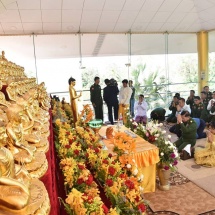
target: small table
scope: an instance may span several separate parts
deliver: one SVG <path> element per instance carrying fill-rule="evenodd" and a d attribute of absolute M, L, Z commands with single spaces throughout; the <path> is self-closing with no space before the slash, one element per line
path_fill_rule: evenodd
<path fill-rule="evenodd" d="M 139 169 L 140 167 L 144 175 L 144 192 L 146 193 L 151 192 L 155 192 L 156 182 L 156 163 L 158 163 L 160 159 L 159 158 L 159 150 L 155 145 L 151 144 L 147 141 L 140 137 L 140 136 L 136 135 L 135 139 L 136 141 L 136 152 L 131 154 L 132 158 L 134 158 Z M 106 139 L 102 139 L 107 148 L 110 153 L 113 153 L 113 149 L 114 145 L 111 142 L 111 140 Z M 107 126 L 103 126 L 99 131 L 99 135 L 102 137 L 106 136 L 106 132 Z M 122 132 L 126 131 L 124 130 L 129 130 L 130 133 L 131 131 L 124 126 L 119 130 Z M 117 130 L 116 126 L 112 126 L 115 132 L 117 132 Z"/>

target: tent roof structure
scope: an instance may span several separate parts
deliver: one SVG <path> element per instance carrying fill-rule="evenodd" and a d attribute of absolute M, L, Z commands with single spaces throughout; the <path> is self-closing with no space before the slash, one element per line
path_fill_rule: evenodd
<path fill-rule="evenodd" d="M 202 30 L 206 31 L 215 29 L 215 0 L 35 0 L 31 1 L 27 0 L 0 0 L 0 35 L 15 34 L 44 34 L 67 33 L 75 33 L 79 32 L 87 33 L 91 32 L 96 33 L 124 33 L 129 31 L 134 32 L 198 32 Z"/>
<path fill-rule="evenodd" d="M 81 49 L 83 57 L 95 56 L 128 55 L 128 36 L 131 32 L 131 55 L 152 54 L 161 54 L 165 53 L 164 33 L 169 34 L 168 38 L 169 48 L 168 53 L 193 53 L 197 51 L 196 44 L 196 32 L 203 31 L 213 31 L 215 28 L 215 0 L 31 0 L 0 0 L 0 36 L 16 36 L 16 39 L 7 37 L 1 37 L 0 44 L 2 50 L 8 51 L 21 49 L 26 56 L 32 53 L 32 37 L 26 36 L 34 34 L 37 54 L 38 59 L 49 58 L 56 58 L 79 57 L 80 53 L 79 37 L 78 33 L 81 33 Z"/>

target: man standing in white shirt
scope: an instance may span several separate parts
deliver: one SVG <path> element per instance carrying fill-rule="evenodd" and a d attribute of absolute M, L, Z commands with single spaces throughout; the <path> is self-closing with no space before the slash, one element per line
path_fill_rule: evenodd
<path fill-rule="evenodd" d="M 140 94 L 139 96 L 139 100 L 135 102 L 134 107 L 134 111 L 136 112 L 135 116 L 135 120 L 137 123 L 141 123 L 146 124 L 147 122 L 147 109 L 148 105 L 147 104 L 145 100 L 144 102 L 144 95 Z"/>
<path fill-rule="evenodd" d="M 210 111 L 209 114 L 209 122 L 215 121 L 215 91 L 213 91 L 212 98 L 208 103 L 207 110 Z"/>
<path fill-rule="evenodd" d="M 129 109 L 130 99 L 132 94 L 132 90 L 128 85 L 128 80 L 126 79 L 125 78 L 122 82 L 123 86 L 121 88 L 119 92 L 119 117 L 121 113 L 123 118 L 123 123 L 126 123 L 126 109 Z"/>

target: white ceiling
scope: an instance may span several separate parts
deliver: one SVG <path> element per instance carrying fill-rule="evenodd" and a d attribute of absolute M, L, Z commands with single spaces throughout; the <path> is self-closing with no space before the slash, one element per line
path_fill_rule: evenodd
<path fill-rule="evenodd" d="M 195 33 L 203 30 L 210 31 L 215 30 L 215 0 L 16 0 L 0 0 L 0 41 L 0 46 L 1 50 L 5 50 L 8 56 L 12 54 L 34 59 L 33 40 L 32 32 L 35 34 L 36 55 L 38 59 L 64 58 L 79 57 L 80 55 L 79 37 L 78 32 L 81 31 L 81 51 L 83 57 L 96 56 L 125 55 L 129 55 L 128 44 L 128 36 L 127 32 L 131 32 L 131 55 L 175 53 L 193 53 L 197 52 L 197 42 Z M 168 32 L 168 39 L 165 39 L 164 32 Z M 215 42 L 215 36 L 212 31 L 213 38 L 209 40 Z M 168 50 L 164 40 L 168 41 Z M 215 51 L 215 46 L 212 50 Z M 9 35 L 9 37 L 3 37 Z"/>
<path fill-rule="evenodd" d="M 131 30 L 131 32 L 197 32 L 203 30 L 208 30 L 215 29 L 215 0 L 16 0 L 0 0 L 0 34 L 28 34 L 71 33 L 75 33 L 79 31 L 88 33 L 93 32 L 101 33 L 127 32 Z"/>

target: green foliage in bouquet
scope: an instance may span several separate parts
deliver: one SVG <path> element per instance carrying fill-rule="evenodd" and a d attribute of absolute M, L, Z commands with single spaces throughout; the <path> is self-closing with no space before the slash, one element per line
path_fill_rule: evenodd
<path fill-rule="evenodd" d="M 160 163 L 158 164 L 163 164 L 165 170 L 166 170 L 170 169 L 175 170 L 177 164 L 179 159 L 179 155 L 177 149 L 171 141 L 171 137 L 170 135 L 166 136 L 166 131 L 162 128 L 163 124 L 152 121 L 149 121 L 145 126 L 140 124 L 137 127 L 135 131 L 137 135 L 141 136 L 144 139 L 153 144 L 157 146 L 159 150 Z"/>

